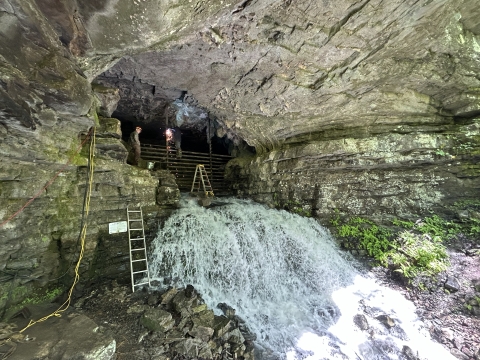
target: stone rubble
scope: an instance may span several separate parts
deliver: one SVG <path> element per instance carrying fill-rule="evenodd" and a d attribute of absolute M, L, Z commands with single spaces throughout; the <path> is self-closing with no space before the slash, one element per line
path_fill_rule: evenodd
<path fill-rule="evenodd" d="M 242 320 L 235 315 L 235 311 L 226 304 L 219 304 L 219 308 L 226 314 L 219 316 L 214 314 L 213 310 L 208 308 L 196 290 L 190 285 L 183 289 L 171 288 L 164 292 L 156 291 L 149 292 L 143 290 L 130 294 L 128 288 L 114 284 L 111 289 L 83 301 L 79 301 L 79 310 L 88 314 L 98 321 L 102 322 L 114 332 L 116 338 L 121 337 L 125 341 L 119 341 L 117 352 L 117 359 L 181 359 L 254 359 L 254 349 L 253 342 L 255 335 L 249 332 Z M 113 316 L 116 322 L 131 327 L 125 332 L 124 326 L 119 327 L 114 323 L 106 325 Z"/>

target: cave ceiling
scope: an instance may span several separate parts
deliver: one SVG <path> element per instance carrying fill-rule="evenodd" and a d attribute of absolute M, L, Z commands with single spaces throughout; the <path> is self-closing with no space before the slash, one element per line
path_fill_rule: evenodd
<path fill-rule="evenodd" d="M 63 45 L 69 49 L 89 81 L 119 88 L 121 97 L 115 115 L 150 126 L 160 126 L 175 116 L 176 108 L 171 106 L 176 99 L 183 99 L 200 117 L 186 117 L 183 127 L 203 129 L 205 119 L 214 119 L 217 136 L 245 141 L 259 151 L 276 148 L 279 144 L 298 141 L 314 134 L 322 134 L 332 129 L 389 127 L 423 123 L 435 124 L 453 119 L 477 116 L 480 112 L 480 11 L 476 0 L 440 0 L 436 1 L 396 0 L 324 1 L 310 0 L 248 0 L 237 2 L 215 1 L 118 0 L 74 1 L 36 0 L 37 4 L 49 21 Z"/>

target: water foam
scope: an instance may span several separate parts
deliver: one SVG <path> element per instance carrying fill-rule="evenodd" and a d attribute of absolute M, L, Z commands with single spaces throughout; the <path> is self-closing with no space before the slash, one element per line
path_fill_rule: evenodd
<path fill-rule="evenodd" d="M 266 348 L 271 349 L 280 357 L 319 359 L 348 358 L 385 359 L 385 352 L 380 345 L 373 345 L 367 334 L 355 328 L 352 318 L 367 301 L 374 301 L 375 296 L 384 291 L 373 280 L 362 277 L 337 247 L 329 232 L 315 221 L 282 211 L 267 208 L 251 201 L 229 198 L 227 204 L 207 209 L 197 205 L 196 200 L 183 198 L 179 209 L 164 224 L 154 242 L 150 267 L 152 278 L 164 282 L 165 278 L 173 279 L 177 286 L 193 285 L 202 295 L 209 307 L 221 313 L 216 307 L 218 303 L 224 302 L 236 309 L 236 313 L 245 320 L 251 331 L 257 334 L 257 342 Z M 392 340 L 391 334 L 382 334 L 378 331 L 377 340 L 396 342 L 396 349 L 400 348 L 408 336 Z M 446 352 L 442 358 L 447 359 L 450 354 Z M 391 359 L 397 358 L 393 351 Z"/>

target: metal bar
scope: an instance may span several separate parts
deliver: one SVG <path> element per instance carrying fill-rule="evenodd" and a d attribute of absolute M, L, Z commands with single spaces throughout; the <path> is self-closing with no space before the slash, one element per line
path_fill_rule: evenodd
<path fill-rule="evenodd" d="M 158 149 L 161 151 L 167 149 L 165 148 L 170 148 L 169 150 L 171 152 L 175 152 L 175 150 L 169 147 L 171 146 L 165 146 L 152 144 L 148 144 L 149 148 L 145 150 L 151 150 Z M 208 157 L 208 153 L 197 152 L 189 151 L 182 151 L 182 157 L 183 155 L 183 154 L 190 155 L 190 154 L 195 155 L 200 155 Z M 232 159 L 233 157 L 229 155 L 218 154 L 214 154 L 214 156 Z M 146 146 L 146 144 L 141 144 L 142 147 Z"/>

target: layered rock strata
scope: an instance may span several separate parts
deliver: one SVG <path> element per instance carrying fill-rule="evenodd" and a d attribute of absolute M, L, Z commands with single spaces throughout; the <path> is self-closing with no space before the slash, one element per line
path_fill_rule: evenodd
<path fill-rule="evenodd" d="M 448 216 L 459 216 L 458 211 L 462 202 L 477 199 L 480 193 L 480 119 L 463 122 L 452 121 L 434 125 L 402 125 L 386 128 L 329 131 L 319 136 L 303 136 L 303 142 L 289 144 L 283 149 L 250 158 L 245 157 L 232 160 L 228 165 L 227 176 L 239 193 L 278 208 L 285 208 L 305 215 L 316 216 L 328 221 L 335 209 L 345 214 L 370 217 L 382 222 L 397 218 L 415 220 L 423 214 L 434 212 Z"/>

